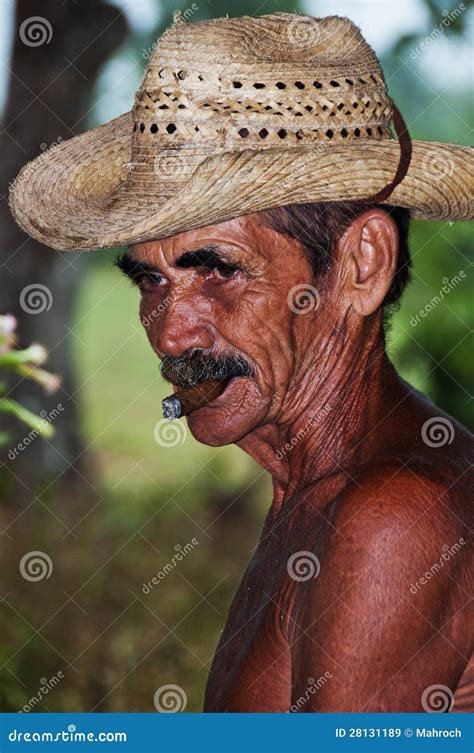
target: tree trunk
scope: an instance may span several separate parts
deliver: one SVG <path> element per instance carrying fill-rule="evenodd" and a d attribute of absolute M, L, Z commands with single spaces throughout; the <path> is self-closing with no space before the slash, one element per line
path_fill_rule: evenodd
<path fill-rule="evenodd" d="M 1 251 L 0 282 L 1 296 L 0 313 L 12 313 L 17 317 L 20 342 L 23 347 L 38 341 L 49 350 L 47 369 L 62 376 L 62 388 L 48 397 L 41 388 L 29 380 L 20 380 L 12 389 L 11 395 L 36 413 L 56 411 L 55 436 L 47 442 L 38 437 L 25 448 L 18 450 L 18 443 L 30 434 L 28 427 L 12 424 L 14 435 L 3 454 L 4 472 L 10 484 L 17 484 L 19 479 L 23 489 L 43 489 L 56 478 L 85 485 L 83 477 L 87 465 L 81 435 L 73 365 L 71 359 L 71 322 L 77 288 L 84 273 L 85 254 L 61 254 L 34 241 L 16 226 L 9 212 L 7 200 L 8 185 L 25 163 L 59 140 L 65 140 L 87 129 L 87 113 L 91 105 L 91 94 L 99 68 L 125 37 L 125 19 L 118 10 L 97 0 L 83 0 L 79 2 L 46 2 L 39 5 L 33 0 L 17 0 L 9 78 L 9 89 L 0 144 L 0 158 L 3 165 L 0 210 Z M 20 303 L 20 293 L 31 284 L 45 286 L 40 293 L 46 303 L 38 306 L 38 313 L 28 313 Z"/>

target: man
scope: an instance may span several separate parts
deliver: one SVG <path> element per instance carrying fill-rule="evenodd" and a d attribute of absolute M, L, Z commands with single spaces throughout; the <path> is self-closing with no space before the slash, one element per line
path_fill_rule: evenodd
<path fill-rule="evenodd" d="M 427 711 L 470 708 L 474 700 L 474 669 L 468 619 L 470 578 L 467 539 L 472 518 L 468 469 L 472 445 L 469 433 L 399 378 L 384 351 L 384 309 L 398 300 L 409 275 L 408 217 L 461 220 L 473 217 L 467 177 L 473 154 L 463 146 L 411 141 L 401 116 L 388 96 L 377 57 L 349 19 L 275 14 L 256 18 L 224 19 L 188 25 L 177 19 L 159 41 L 130 114 L 65 143 L 25 167 L 12 188 L 11 206 L 17 220 L 32 236 L 61 250 L 129 245 L 118 265 L 141 289 L 141 317 L 164 374 L 177 390 L 220 382 L 220 393 L 188 412 L 189 427 L 197 440 L 213 446 L 236 443 L 272 474 L 274 495 L 259 544 L 237 591 L 209 673 L 205 711 Z M 433 185 L 428 167 L 436 159 L 450 160 L 444 183 Z M 399 140 L 390 136 L 392 120 Z"/>

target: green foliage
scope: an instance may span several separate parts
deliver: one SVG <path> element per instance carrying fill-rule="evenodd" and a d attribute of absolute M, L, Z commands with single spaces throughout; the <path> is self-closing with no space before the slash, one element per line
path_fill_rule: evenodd
<path fill-rule="evenodd" d="M 42 345 L 34 344 L 23 350 L 17 348 L 14 333 L 16 326 L 16 319 L 10 315 L 0 316 L 0 373 L 10 373 L 25 378 L 31 379 L 39 383 L 49 392 L 54 391 L 60 385 L 57 377 L 38 367 L 46 360 L 47 354 L 45 349 Z M 14 416 L 20 421 L 28 425 L 36 432 L 46 438 L 52 437 L 54 433 L 53 427 L 46 419 L 31 412 L 15 400 L 7 397 L 7 383 L 0 383 L 0 412 Z M 4 445 L 9 441 L 10 435 L 6 432 L 0 432 L 0 446 Z"/>

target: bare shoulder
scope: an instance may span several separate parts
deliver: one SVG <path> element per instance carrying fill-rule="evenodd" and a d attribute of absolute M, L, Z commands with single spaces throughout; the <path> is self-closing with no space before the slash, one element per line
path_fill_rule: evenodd
<path fill-rule="evenodd" d="M 319 539 L 311 553 L 317 557 L 316 575 L 302 584 L 295 621 L 299 630 L 294 651 L 295 696 L 301 695 L 310 667 L 322 675 L 321 668 L 330 670 L 332 682 L 317 692 L 317 710 L 331 711 L 338 710 L 356 711 L 419 710 L 423 689 L 432 684 L 442 684 L 455 689 L 473 647 L 469 629 L 469 525 L 466 520 L 467 508 L 460 511 L 460 496 L 443 476 L 432 473 L 422 465 L 390 461 L 361 469 L 346 488 L 325 511 L 329 534 Z"/>
<path fill-rule="evenodd" d="M 440 463 L 426 455 L 419 454 L 415 457 L 397 459 L 366 466 L 351 474 L 351 481 L 334 505 L 334 525 L 339 532 L 348 536 L 350 541 L 373 542 L 380 538 L 385 542 L 387 557 L 390 551 L 390 542 L 398 549 L 402 539 L 405 544 L 412 538 L 434 552 L 452 540 L 456 540 L 471 529 L 474 519 L 472 496 L 474 489 L 473 473 L 466 462 L 452 464 Z"/>
<path fill-rule="evenodd" d="M 469 554 L 469 533 L 473 525 L 472 502 L 464 498 L 465 484 L 461 493 L 441 474 L 437 474 L 422 463 L 406 464 L 392 461 L 360 469 L 346 488 L 325 512 L 330 524 L 330 535 L 316 549 L 321 566 L 318 578 L 309 585 L 317 598 L 305 600 L 309 620 L 314 619 L 314 610 L 329 609 L 335 614 L 334 599 L 340 599 L 353 617 L 358 614 L 366 628 L 385 616 L 393 624 L 409 624 L 408 615 L 422 614 L 433 624 L 442 624 L 461 608 L 470 579 Z M 424 577 L 426 581 L 423 590 L 417 585 Z"/>
<path fill-rule="evenodd" d="M 368 528 L 375 533 L 380 528 L 399 529 L 414 528 L 418 531 L 429 533 L 434 541 L 441 537 L 471 528 L 474 521 L 474 507 L 472 503 L 474 488 L 473 460 L 474 456 L 474 436 L 452 417 L 442 411 L 417 390 L 411 390 L 392 424 L 382 427 L 376 459 L 351 471 L 349 484 L 337 502 L 337 515 L 343 527 L 350 521 L 354 530 Z"/>

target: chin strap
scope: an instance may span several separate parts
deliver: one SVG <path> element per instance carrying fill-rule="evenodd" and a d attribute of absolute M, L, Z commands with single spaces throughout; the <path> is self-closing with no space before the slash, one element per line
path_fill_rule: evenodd
<path fill-rule="evenodd" d="M 392 100 L 390 100 L 392 105 L 393 121 L 394 126 L 400 147 L 400 157 L 396 173 L 392 181 L 374 195 L 366 198 L 355 200 L 365 204 L 375 204 L 386 200 L 405 177 L 408 171 L 410 165 L 412 154 L 412 141 L 405 122 L 398 108 Z"/>

